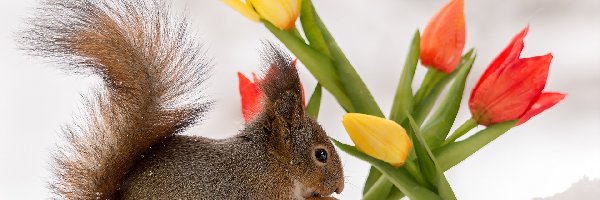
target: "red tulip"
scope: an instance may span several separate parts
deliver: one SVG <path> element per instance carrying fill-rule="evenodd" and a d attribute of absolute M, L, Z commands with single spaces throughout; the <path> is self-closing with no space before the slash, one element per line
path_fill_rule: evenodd
<path fill-rule="evenodd" d="M 239 90 L 241 98 L 242 110 L 242 114 L 245 121 L 247 123 L 253 119 L 260 112 L 262 108 L 261 102 L 263 97 L 263 94 L 258 84 L 262 81 L 255 73 L 252 73 L 253 81 L 250 80 L 245 76 L 242 73 L 238 72 L 239 86 Z M 302 99 L 305 99 L 303 85 L 301 84 Z M 306 107 L 306 102 L 304 101 L 302 106 Z"/>
<path fill-rule="evenodd" d="M 420 47 L 420 58 L 423 65 L 436 69 L 445 73 L 451 73 L 459 63 L 463 49 L 465 45 L 465 29 L 464 4 L 463 0 L 450 0 L 431 20 L 425 29 L 422 35 Z"/>
<path fill-rule="evenodd" d="M 528 31 L 528 27 L 513 38 L 509 45 L 488 67 L 474 88 L 470 97 L 469 106 L 474 119 L 480 124 L 487 126 L 498 123 L 511 120 L 519 120 L 518 124 L 522 124 L 532 117 L 553 106 L 564 98 L 565 94 L 555 93 L 543 93 L 547 78 L 550 64 L 553 56 L 550 54 L 528 58 L 520 58 L 520 54 L 524 46 L 523 40 Z"/>
<path fill-rule="evenodd" d="M 254 73 L 252 74 L 253 76 L 254 82 L 251 81 L 241 73 L 238 71 L 239 85 L 239 90 L 241 98 L 242 110 L 243 117 L 246 123 L 250 121 L 254 116 L 260 112 L 261 106 L 261 100 L 263 95 L 260 89 L 257 85 L 260 81 Z"/>

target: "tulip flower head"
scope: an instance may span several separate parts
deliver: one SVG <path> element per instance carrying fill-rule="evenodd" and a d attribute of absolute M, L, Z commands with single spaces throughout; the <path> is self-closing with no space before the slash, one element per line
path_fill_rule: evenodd
<path fill-rule="evenodd" d="M 238 71 L 239 89 L 241 100 L 242 114 L 244 119 L 246 123 L 250 122 L 262 109 L 262 99 L 264 96 L 263 92 L 260 89 L 259 85 L 262 80 L 254 73 L 252 73 L 252 81 L 241 73 Z M 301 91 L 302 99 L 305 100 L 303 85 L 301 83 Z M 306 103 L 307 102 L 303 101 L 304 108 L 306 108 Z"/>
<path fill-rule="evenodd" d="M 261 18 L 268 21 L 280 29 L 284 30 L 288 30 L 294 27 L 296 21 L 298 17 L 300 12 L 301 0 L 246 0 L 244 3 L 240 0 L 223 0 L 223 2 L 246 17 L 254 21 L 258 22 Z"/>
<path fill-rule="evenodd" d="M 261 109 L 261 101 L 263 94 L 257 84 L 261 81 L 253 72 L 253 82 L 251 81 L 245 76 L 241 73 L 238 72 L 239 86 L 239 90 L 241 98 L 242 110 L 243 117 L 246 123 L 252 120 L 255 116 L 255 115 L 259 113 Z"/>
<path fill-rule="evenodd" d="M 488 126 L 494 124 L 506 121 L 515 120 L 519 120 L 518 124 L 522 124 L 532 117 L 553 106 L 563 99 L 566 95 L 559 93 L 546 93 L 542 92 L 545 87 L 551 61 L 553 57 L 549 54 L 527 58 L 520 58 L 521 51 L 524 47 L 523 40 L 528 31 L 528 26 L 513 38 L 512 42 L 504 50 L 489 66 L 479 80 L 472 92 L 469 103 L 469 106 L 474 119 L 480 124 Z"/>
<path fill-rule="evenodd" d="M 351 139 L 359 150 L 368 155 L 386 162 L 395 167 L 401 166 L 405 161 L 411 147 L 411 143 L 409 137 L 404 129 L 399 125 L 393 121 L 369 115 L 354 113 L 348 113 L 343 118 L 343 124 Z"/>
<path fill-rule="evenodd" d="M 464 4 L 463 0 L 450 0 L 431 20 L 426 27 L 421 37 L 420 52 L 420 58 L 423 65 L 433 68 L 445 73 L 451 73 L 459 63 L 463 49 L 465 45 L 465 39 L 466 35 L 465 30 Z"/>

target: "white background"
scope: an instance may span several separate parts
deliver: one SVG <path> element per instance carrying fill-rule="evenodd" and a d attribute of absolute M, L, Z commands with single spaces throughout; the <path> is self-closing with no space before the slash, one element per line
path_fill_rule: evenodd
<path fill-rule="evenodd" d="M 536 197 L 547 197 L 565 190 L 573 183 L 585 177 L 598 180 L 600 173 L 600 0 L 527 0 L 481 1 L 467 0 L 465 9 L 467 20 L 467 47 L 477 47 L 478 58 L 468 81 L 467 89 L 471 87 L 488 64 L 507 44 L 511 37 L 529 23 L 531 27 L 523 56 L 533 56 L 552 52 L 554 56 L 547 87 L 547 91 L 557 91 L 569 93 L 565 101 L 505 135 L 446 173 L 459 199 L 530 199 Z M 16 31 L 22 27 L 24 18 L 31 14 L 35 0 L 1 0 L 0 5 L 0 137 L 0 199 L 43 199 L 49 197 L 46 182 L 49 178 L 48 166 L 49 154 L 59 140 L 60 125 L 69 122 L 80 107 L 81 94 L 87 94 L 90 87 L 100 83 L 96 78 L 68 76 L 52 65 L 24 55 L 15 48 Z M 427 21 L 445 2 L 440 0 L 314 0 L 317 9 L 347 55 L 364 79 L 384 111 L 388 114 L 411 35 L 418 28 L 423 28 Z M 194 20 L 216 66 L 207 93 L 219 102 L 204 123 L 190 130 L 186 134 L 220 138 L 231 136 L 242 127 L 236 72 L 250 73 L 259 69 L 258 50 L 262 39 L 274 39 L 263 26 L 245 19 L 218 1 L 196 1 Z M 338 197 L 342 199 L 358 199 L 368 168 L 367 164 L 342 153 L 346 178 L 346 190 Z M 329 94 L 325 94 L 319 120 L 330 135 L 347 143 L 351 143 L 340 122 L 343 112 Z M 316 81 L 302 68 L 300 72 L 309 95 Z M 470 116 L 464 102 L 457 120 L 460 124 Z M 420 82 L 425 70 L 420 67 L 416 83 Z M 596 191 L 588 194 L 600 199 L 600 194 Z M 573 196 L 562 199 L 578 199 Z"/>

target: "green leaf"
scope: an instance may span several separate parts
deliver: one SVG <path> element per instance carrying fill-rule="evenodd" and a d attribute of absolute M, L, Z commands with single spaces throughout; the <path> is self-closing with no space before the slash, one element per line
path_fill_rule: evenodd
<path fill-rule="evenodd" d="M 464 68 L 471 58 L 474 50 L 472 49 L 462 57 L 460 62 L 457 68 L 449 75 L 447 75 L 435 69 L 429 69 L 423 84 L 417 93 L 415 97 L 415 107 L 414 111 L 413 116 L 418 125 L 421 125 L 428 115 L 438 99 L 439 96 L 446 87 L 449 82 L 453 80 L 460 71 L 460 69 Z"/>
<path fill-rule="evenodd" d="M 322 88 L 320 84 L 317 84 L 312 95 L 311 96 L 309 101 L 307 105 L 306 106 L 306 113 L 314 119 L 317 119 L 318 117 L 319 112 L 320 108 L 322 93 Z"/>
<path fill-rule="evenodd" d="M 380 171 L 385 176 L 398 188 L 411 199 L 419 200 L 421 199 L 432 200 L 436 200 L 441 199 L 440 197 L 430 190 L 421 186 L 415 182 L 414 178 L 403 168 L 395 168 L 389 164 L 375 158 L 369 156 L 361 152 L 353 146 L 348 145 L 340 142 L 332 138 L 333 143 L 341 150 L 353 156 L 369 163 Z"/>
<path fill-rule="evenodd" d="M 503 134 L 512 128 L 516 125 L 517 121 L 515 120 L 492 125 L 468 138 L 467 139 L 450 144 L 435 150 L 435 153 L 441 168 L 444 170 L 447 170 L 464 160 L 483 147 Z"/>
<path fill-rule="evenodd" d="M 423 136 L 427 142 L 428 146 L 435 150 L 446 138 L 454 122 L 459 109 L 465 87 L 467 77 L 471 69 L 476 56 L 472 56 L 464 65 L 459 68 L 459 72 L 456 76 L 455 80 L 441 104 L 440 106 L 423 127 Z"/>
<path fill-rule="evenodd" d="M 420 87 L 415 95 L 414 101 L 416 105 L 420 104 L 425 98 L 426 96 L 430 95 L 432 90 L 437 86 L 439 82 L 449 75 L 445 73 L 433 68 L 428 68 L 428 70 L 422 82 Z"/>
<path fill-rule="evenodd" d="M 444 172 L 439 166 L 434 155 L 427 145 L 420 132 L 419 127 L 414 120 L 410 115 L 407 116 L 411 126 L 411 128 L 408 132 L 412 139 L 413 145 L 418 157 L 418 161 L 420 164 L 421 170 L 430 183 L 434 185 L 437 190 L 437 193 L 445 200 L 456 200 L 454 193 L 450 185 L 445 177 Z"/>
<path fill-rule="evenodd" d="M 390 115 L 390 119 L 394 121 L 400 125 L 406 117 L 406 113 L 413 113 L 413 94 L 412 85 L 413 79 L 416 69 L 417 64 L 419 59 L 420 47 L 420 35 L 419 31 L 416 31 L 413 37 L 406 60 L 400 80 L 397 88 L 395 97 L 393 103 L 392 109 Z"/>
<path fill-rule="evenodd" d="M 500 136 L 505 133 L 516 125 L 517 121 L 509 121 L 493 125 L 485 129 L 462 141 L 456 142 L 434 150 L 434 153 L 437 160 L 438 166 L 444 171 L 446 171 L 458 164 L 470 156 L 483 147 L 499 137 Z M 399 196 L 398 188 L 393 188 L 389 195 Z"/>
<path fill-rule="evenodd" d="M 469 119 L 456 129 L 451 136 L 450 136 L 445 140 L 441 146 L 444 146 L 448 144 L 452 143 L 462 136 L 464 135 L 474 128 L 478 126 L 478 123 L 473 119 Z"/>
<path fill-rule="evenodd" d="M 366 180 L 365 179 L 365 184 L 363 190 L 363 195 L 366 195 L 372 188 L 375 184 L 375 183 L 379 181 L 379 179 L 387 180 L 384 176 L 383 178 L 381 172 L 377 169 L 373 167 L 371 167 L 369 171 L 369 173 Z M 384 187 L 384 185 L 377 185 L 377 187 Z M 380 191 L 382 190 L 377 190 Z"/>
<path fill-rule="evenodd" d="M 270 22 L 264 20 L 262 21 L 266 28 L 270 31 L 302 62 L 324 88 L 328 90 L 336 99 L 341 106 L 348 112 L 355 112 L 355 109 L 349 96 L 345 93 L 344 88 L 341 83 L 340 78 L 337 73 L 333 61 L 326 56 L 317 51 L 305 43 L 304 41 L 297 37 L 292 33 L 287 31 L 283 31 L 271 24 Z"/>
<path fill-rule="evenodd" d="M 320 28 L 316 23 L 317 19 L 315 19 L 316 13 L 312 4 L 311 0 L 302 0 L 300 20 L 305 34 L 309 42 L 311 47 L 315 48 L 318 51 L 327 56 L 331 58 L 331 54 L 328 46 L 327 45 L 322 32 Z"/>
<path fill-rule="evenodd" d="M 309 23 L 305 20 L 304 24 L 309 24 L 310 30 L 318 29 L 324 41 L 328 48 L 334 63 L 335 68 L 339 76 L 345 92 L 351 100 L 356 112 L 380 117 L 384 117 L 382 112 L 365 84 L 338 45 L 335 40 L 321 20 L 314 8 L 310 0 L 306 0 L 303 5 L 307 5 L 305 9 L 311 9 L 312 11 L 311 19 L 314 24 Z M 311 32 L 310 35 L 315 34 Z"/>

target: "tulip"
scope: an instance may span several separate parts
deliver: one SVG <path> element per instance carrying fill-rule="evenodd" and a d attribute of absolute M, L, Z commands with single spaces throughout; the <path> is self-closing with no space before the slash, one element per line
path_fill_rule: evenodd
<path fill-rule="evenodd" d="M 261 103 L 263 96 L 263 94 L 258 84 L 262 81 L 255 73 L 252 73 L 252 81 L 242 74 L 243 73 L 238 72 L 239 86 L 239 90 L 241 98 L 242 110 L 243 117 L 246 123 L 250 121 L 261 111 L 262 107 Z M 303 107 L 306 108 L 306 103 L 304 93 L 303 85 L 301 83 L 301 93 L 303 101 Z"/>
<path fill-rule="evenodd" d="M 464 4 L 463 0 L 450 0 L 431 20 L 426 27 L 421 37 L 420 54 L 420 58 L 423 65 L 440 71 L 448 74 L 452 72 L 459 63 L 463 49 L 465 45 L 465 19 L 463 11 Z"/>
<path fill-rule="evenodd" d="M 242 73 L 238 72 L 239 86 L 239 90 L 241 98 L 242 110 L 243 117 L 246 123 L 250 121 L 260 112 L 261 108 L 261 100 L 263 95 L 260 89 L 257 85 L 260 81 L 254 73 L 252 74 L 253 76 L 254 82 L 251 81 L 245 76 Z"/>
<path fill-rule="evenodd" d="M 528 58 L 520 58 L 521 51 L 524 47 L 523 40 L 528 31 L 528 26 L 514 37 L 512 41 L 496 59 L 491 63 L 477 83 L 472 92 L 469 103 L 470 110 L 475 121 L 480 124 L 487 126 L 498 123 L 513 120 L 519 120 L 517 124 L 522 124 L 532 117 L 553 106 L 563 99 L 566 95 L 559 93 L 546 93 L 542 92 L 545 86 L 552 57 L 550 54 Z"/>
<path fill-rule="evenodd" d="M 393 121 L 378 117 L 369 115 L 354 113 L 349 113 L 344 116 L 342 122 L 351 139 L 359 150 L 370 156 L 386 162 L 395 167 L 401 166 L 405 161 L 411 147 L 411 143 L 409 137 L 404 129 L 399 125 Z"/>
<path fill-rule="evenodd" d="M 240 0 L 223 0 L 223 2 L 246 17 L 254 21 L 258 22 L 261 18 L 268 21 L 280 29 L 284 30 L 288 30 L 294 27 L 297 18 L 298 18 L 300 11 L 301 0 L 246 0 L 244 3 Z"/>

